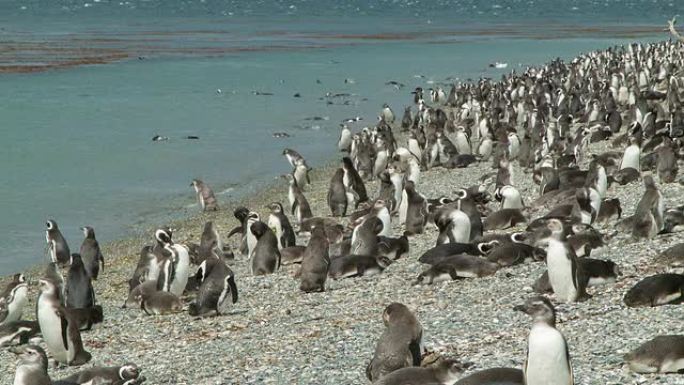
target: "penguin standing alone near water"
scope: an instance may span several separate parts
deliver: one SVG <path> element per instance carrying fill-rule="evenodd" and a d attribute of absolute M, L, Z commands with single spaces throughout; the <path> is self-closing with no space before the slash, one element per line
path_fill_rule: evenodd
<path fill-rule="evenodd" d="M 540 296 L 529 298 L 523 305 L 516 306 L 514 310 L 521 311 L 533 317 L 533 324 L 529 334 L 526 359 L 523 368 L 525 385 L 574 385 L 574 379 L 567 343 L 562 333 L 556 329 L 556 316 L 554 307 L 549 300 Z"/>
<path fill-rule="evenodd" d="M 47 220 L 46 225 L 46 238 L 48 249 L 52 262 L 56 262 L 61 266 L 67 265 L 70 261 L 71 254 L 67 243 L 57 225 L 56 221 L 52 220 Z"/>
<path fill-rule="evenodd" d="M 194 188 L 197 195 L 198 202 L 203 211 L 218 211 L 218 205 L 213 190 L 207 185 L 202 181 L 198 179 L 193 179 L 191 185 Z"/>

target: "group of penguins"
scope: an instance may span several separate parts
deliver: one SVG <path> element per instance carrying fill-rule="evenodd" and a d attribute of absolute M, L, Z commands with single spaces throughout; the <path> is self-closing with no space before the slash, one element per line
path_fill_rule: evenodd
<path fill-rule="evenodd" d="M 269 205 L 268 219 L 243 206 L 233 212 L 239 223 L 227 236 L 240 236 L 238 250 L 255 276 L 278 273 L 282 266 L 291 265 L 303 293 L 325 292 L 327 280 L 379 274 L 398 259 L 408 255 L 410 238 L 437 229 L 436 245 L 418 257 L 427 268 L 416 276 L 415 284 L 489 276 L 502 267 L 535 262 L 546 263 L 547 271 L 533 283 L 537 294 L 515 308 L 532 317 L 524 368 L 490 368 L 462 378 L 467 365 L 446 356 L 428 364 L 423 359 L 422 326 L 410 309 L 401 303 L 390 303 L 382 313 L 385 328 L 365 371 L 373 384 L 398 385 L 514 385 L 566 385 L 574 383 L 569 346 L 557 326 L 553 300 L 562 303 L 592 300 L 586 288 L 617 280 L 621 268 L 612 261 L 589 258 L 592 250 L 604 246 L 608 238 L 594 226 L 608 224 L 642 242 L 676 230 L 684 223 L 684 206 L 668 208 L 656 184 L 677 182 L 678 160 L 684 156 L 684 43 L 670 41 L 647 44 L 634 44 L 584 54 L 567 63 L 559 58 L 542 67 L 504 75 L 499 82 L 484 78 L 474 83 L 454 84 L 448 95 L 432 90 L 426 103 L 422 87 L 413 90 L 413 106 L 407 107 L 400 121 L 386 104 L 376 125 L 355 132 L 342 124 L 338 146 L 344 157 L 331 177 L 327 195 L 328 212 L 315 217 L 306 197 L 311 169 L 300 154 L 289 148 L 282 152 L 294 171 L 287 175 L 287 208 L 277 201 Z M 80 333 L 103 321 L 102 307 L 96 304 L 92 283 L 105 263 L 91 227 L 83 229 L 86 237 L 78 254 L 71 254 L 55 220 L 47 221 L 47 245 L 52 262 L 40 282 L 36 321 L 20 320 L 28 295 L 28 282 L 18 273 L 0 296 L 0 344 L 31 343 L 39 332 L 50 356 L 58 363 L 77 366 L 92 360 L 84 348 Z M 212 222 L 206 222 L 199 243 L 174 243 L 172 228 L 157 228 L 152 245 L 143 247 L 123 306 L 156 315 L 187 311 L 193 318 L 226 314 L 238 298 L 237 280 L 229 265 L 240 262 Z M 46 352 L 41 347 L 31 344 L 13 349 L 19 355 L 14 385 L 75 384 L 139 384 L 146 380 L 134 363 L 115 367 L 92 367 L 62 381 L 50 382 Z M 684 372 L 684 335 L 665 335 L 656 336 L 624 357 L 631 370 L 641 373 Z M 491 162 L 493 172 L 482 176 L 476 185 L 456 189 L 453 196 L 427 197 L 420 192 L 420 173 L 435 168 L 466 168 L 474 162 Z M 643 278 L 623 296 L 628 307 L 649 307 L 681 302 L 684 298 L 684 274 L 666 273 Z M 633 216 L 623 217 L 619 199 L 606 197 L 609 189 L 632 183 L 643 184 L 644 191 Z M 220 209 L 211 187 L 196 178 L 192 183 L 203 211 Z M 656 262 L 675 269 L 684 263 L 684 243 L 663 251 Z M 530 175 L 539 187 L 537 196 L 524 198 L 514 183 Z M 590 155 L 590 143 L 608 141 L 614 150 Z M 379 187 L 372 200 L 365 186 L 371 181 Z M 401 236 L 393 236 L 393 225 L 403 229 Z M 66 281 L 60 273 L 62 266 L 68 269 Z"/>

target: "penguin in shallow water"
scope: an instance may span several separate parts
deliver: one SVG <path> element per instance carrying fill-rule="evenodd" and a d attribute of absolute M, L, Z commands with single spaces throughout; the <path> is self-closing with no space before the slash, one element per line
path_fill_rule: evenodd
<path fill-rule="evenodd" d="M 660 335 L 644 343 L 624 356 L 624 360 L 632 371 L 638 373 L 682 373 L 684 370 L 684 336 L 680 335 Z"/>
<path fill-rule="evenodd" d="M 287 217 L 284 212 L 281 202 L 273 202 L 266 207 L 271 210 L 268 220 L 268 225 L 274 232 L 277 238 L 279 249 L 295 246 L 296 244 L 296 238 L 295 233 Z"/>
<path fill-rule="evenodd" d="M 382 316 L 385 329 L 377 342 L 374 355 L 366 369 L 366 376 L 371 381 L 376 381 L 380 378 L 396 370 L 409 366 L 420 366 L 421 360 L 421 348 L 423 328 L 415 315 L 404 304 L 394 302 L 387 306 L 383 312 Z"/>
<path fill-rule="evenodd" d="M 198 179 L 193 179 L 190 186 L 193 187 L 197 195 L 197 199 L 199 204 L 203 211 L 214 211 L 218 210 L 218 206 L 216 198 L 212 189 L 206 184 L 202 181 Z"/>
<path fill-rule="evenodd" d="M 86 270 L 91 279 L 96 280 L 99 274 L 100 268 L 101 264 L 103 272 L 105 263 L 99 245 L 99 244 L 95 237 L 95 233 L 93 228 L 89 226 L 81 227 L 85 237 L 81 245 L 79 254 L 80 254 Z"/>
<path fill-rule="evenodd" d="M 668 273 L 666 274 L 659 274 L 645 278 L 640 281 L 631 288 L 625 295 L 623 299 L 624 303 L 629 307 L 652 307 L 669 304 L 677 303 L 681 303 L 684 298 L 684 275 Z"/>
<path fill-rule="evenodd" d="M 28 302 L 28 284 L 23 274 L 15 274 L 11 280 L 0 295 L 0 326 L 8 324 L 12 322 L 20 320 L 22 316 L 24 308 Z"/>
<path fill-rule="evenodd" d="M 79 254 L 72 254 L 72 261 L 69 268 L 65 290 L 65 304 L 67 308 L 89 308 L 95 306 L 95 294 L 90 277 L 87 272 Z"/>
<path fill-rule="evenodd" d="M 40 326 L 41 333 L 50 353 L 57 362 L 73 366 L 78 366 L 89 362 L 92 357 L 91 354 L 84 349 L 78 324 L 70 314 L 60 303 L 57 288 L 53 282 L 45 279 L 39 280 L 41 292 L 38 299 L 37 308 L 37 319 Z"/>
<path fill-rule="evenodd" d="M 204 316 L 219 315 L 225 313 L 230 305 L 238 302 L 238 292 L 233 271 L 226 265 L 222 258 L 213 255 L 211 258 L 207 258 L 200 266 L 196 274 L 197 280 L 201 281 L 196 298 L 190 304 L 188 310 L 190 316 Z"/>
<path fill-rule="evenodd" d="M 18 360 L 17 365 L 15 370 L 14 385 L 51 385 L 52 382 L 48 374 L 48 359 L 46 353 L 41 347 L 34 345 L 26 345 L 28 346 L 14 348 L 9 350 L 17 356 Z"/>
<path fill-rule="evenodd" d="M 56 262 L 61 266 L 67 265 L 70 261 L 71 254 L 67 243 L 57 225 L 56 221 L 52 220 L 47 220 L 46 225 L 46 238 L 48 249 L 52 262 Z"/>
<path fill-rule="evenodd" d="M 533 317 L 533 324 L 529 334 L 526 358 L 523 368 L 524 381 L 525 385 L 574 385 L 574 378 L 567 343 L 562 333 L 556 329 L 556 316 L 554 307 L 549 300 L 540 296 L 530 298 L 522 305 L 516 306 L 514 310 L 521 311 Z"/>

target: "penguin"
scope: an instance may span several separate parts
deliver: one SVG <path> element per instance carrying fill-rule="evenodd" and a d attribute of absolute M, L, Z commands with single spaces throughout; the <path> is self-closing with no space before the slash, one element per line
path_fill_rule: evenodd
<path fill-rule="evenodd" d="M 501 202 L 500 209 L 516 209 L 523 210 L 525 207 L 522 197 L 519 191 L 513 186 L 508 185 L 504 185 L 495 192 L 495 198 Z"/>
<path fill-rule="evenodd" d="M 660 183 L 674 183 L 678 171 L 677 158 L 675 152 L 672 147 L 672 142 L 669 137 L 665 137 L 660 145 L 656 148 L 655 152 L 657 155 L 657 163 L 656 168 Z"/>
<path fill-rule="evenodd" d="M 46 265 L 46 268 L 44 274 L 45 278 L 51 280 L 55 284 L 60 297 L 59 299 L 64 306 L 64 292 L 65 290 L 64 279 L 58 267 L 57 263 L 51 262 Z"/>
<path fill-rule="evenodd" d="M 549 280 L 557 299 L 563 302 L 575 302 L 583 299 L 587 297 L 586 290 L 587 279 L 581 265 L 577 262 L 577 258 L 573 249 L 566 243 L 563 223 L 557 219 L 550 219 L 547 224 L 547 228 L 550 233 L 546 254 L 546 262 L 549 275 Z"/>
<path fill-rule="evenodd" d="M 295 163 L 294 169 L 292 173 L 293 177 L 297 184 L 297 185 L 302 191 L 305 190 L 306 186 L 311 183 L 309 176 L 309 172 L 311 169 L 306 164 L 303 159 L 301 160 L 297 160 Z"/>
<path fill-rule="evenodd" d="M 135 287 L 130 291 L 126 300 L 122 306 L 121 309 L 132 308 L 140 308 L 141 304 L 142 298 L 150 295 L 157 291 L 157 284 L 156 280 L 146 280 Z"/>
<path fill-rule="evenodd" d="M 479 371 L 462 378 L 455 383 L 455 385 L 524 385 L 524 379 L 522 370 L 511 368 L 492 368 Z"/>
<path fill-rule="evenodd" d="M 315 226 L 312 230 L 312 234 L 308 244 L 302 256 L 300 275 L 300 290 L 306 293 L 317 292 L 325 292 L 325 283 L 327 279 L 330 265 L 329 252 L 329 244 L 323 226 Z"/>
<path fill-rule="evenodd" d="M 403 304 L 395 302 L 388 305 L 384 310 L 382 316 L 385 329 L 377 342 L 374 354 L 366 369 L 366 377 L 373 382 L 399 369 L 410 366 L 420 366 L 421 360 L 421 349 L 423 329 L 420 322 L 410 309 Z"/>
<path fill-rule="evenodd" d="M 168 269 L 163 276 L 163 281 L 161 285 L 161 290 L 172 293 L 178 297 L 182 296 L 187 284 L 190 273 L 190 258 L 188 249 L 185 245 L 177 244 L 168 245 L 171 253 L 171 258 L 165 265 Z"/>
<path fill-rule="evenodd" d="M 347 192 L 353 191 L 353 195 L 358 196 L 358 198 L 356 202 L 357 204 L 366 202 L 368 199 L 367 191 L 364 184 L 363 180 L 358 172 L 354 166 L 352 160 L 348 157 L 342 157 L 342 167 L 344 171 L 344 175 L 343 182 Z"/>
<path fill-rule="evenodd" d="M 225 255 L 224 250 L 224 246 L 217 228 L 212 221 L 207 221 L 204 226 L 200 239 L 200 243 L 195 254 L 191 252 L 191 262 L 196 265 L 200 264 L 207 258 L 214 254 L 221 256 L 221 255 Z"/>
<path fill-rule="evenodd" d="M 295 233 L 287 217 L 284 212 L 281 202 L 273 202 L 266 207 L 271 211 L 268 218 L 268 227 L 272 229 L 276 236 L 278 241 L 278 248 L 281 249 L 294 246 L 296 245 L 296 238 Z"/>
<path fill-rule="evenodd" d="M 306 246 L 297 245 L 299 246 L 293 246 L 281 249 L 281 265 L 283 266 L 295 264 L 301 264 L 303 258 L 303 254 L 306 248 Z"/>
<path fill-rule="evenodd" d="M 379 274 L 383 272 L 393 261 L 388 258 L 383 256 L 359 255 L 352 254 L 335 258 L 330 261 L 330 265 L 328 273 L 329 277 L 335 280 L 345 278 L 367 276 Z"/>
<path fill-rule="evenodd" d="M 343 152 L 349 153 L 351 150 L 352 134 L 350 130 L 347 125 L 341 124 L 340 136 L 338 140 L 338 151 Z"/>
<path fill-rule="evenodd" d="M 520 209 L 506 208 L 508 209 L 500 209 L 500 210 L 490 214 L 484 219 L 483 224 L 485 230 L 501 230 L 516 226 L 519 224 L 528 222 L 526 218 Z"/>
<path fill-rule="evenodd" d="M 458 207 L 452 207 L 447 210 L 444 215 L 435 220 L 440 233 L 437 239 L 437 245 L 448 243 L 466 243 L 470 240 L 471 232 L 471 222 L 469 216 Z"/>
<path fill-rule="evenodd" d="M 401 131 L 404 132 L 408 131 L 410 126 L 412 125 L 413 119 L 412 115 L 411 108 L 410 106 L 405 107 L 405 108 L 401 123 Z"/>
<path fill-rule="evenodd" d="M 17 365 L 15 370 L 14 385 L 53 385 L 48 373 L 48 359 L 46 353 L 41 347 L 34 345 L 26 345 L 28 346 L 14 348 L 9 350 L 18 357 Z"/>
<path fill-rule="evenodd" d="M 580 264 L 587 277 L 587 287 L 596 286 L 608 283 L 615 282 L 621 273 L 619 268 L 614 262 L 607 260 L 603 260 L 588 258 L 578 258 L 578 264 Z M 535 282 L 533 286 L 534 291 L 540 294 L 553 293 L 553 289 L 549 281 L 547 270 Z"/>
<path fill-rule="evenodd" d="M 632 234 L 634 238 L 645 238 L 650 239 L 654 237 L 663 230 L 665 226 L 664 219 L 664 200 L 662 195 L 655 185 L 652 176 L 646 174 L 643 179 L 645 191 L 636 208 L 632 230 Z"/>
<path fill-rule="evenodd" d="M 674 268 L 681 269 L 684 265 L 684 243 L 678 243 L 673 245 L 659 253 L 654 259 L 654 262 L 659 265 L 664 265 L 670 268 Z"/>
<path fill-rule="evenodd" d="M 17 321 L 8 322 L 0 324 L 0 347 L 9 346 L 15 343 L 15 340 L 19 344 L 27 344 L 31 338 L 35 337 L 40 331 L 38 323 L 34 321 L 17 320 Z"/>
<path fill-rule="evenodd" d="M 477 278 L 494 275 L 498 269 L 500 265 L 480 257 L 464 254 L 448 256 L 447 257 L 433 265 L 418 276 L 413 284 L 416 285 L 424 283 L 429 285 L 438 282 L 449 280 L 456 280 L 462 278 Z"/>
<path fill-rule="evenodd" d="M 455 384 L 458 378 L 464 369 L 464 365 L 457 360 L 447 359 L 442 359 L 437 363 L 428 367 L 406 367 L 395 371 L 383 377 L 378 381 L 373 384 L 375 385 L 451 385 Z"/>
<path fill-rule="evenodd" d="M 278 242 L 274 233 L 265 223 L 258 221 L 250 225 L 250 230 L 257 239 L 256 245 L 253 251 L 250 255 L 250 259 L 251 271 L 253 275 L 262 275 L 275 273 L 280 267 L 280 253 L 278 249 Z"/>
<path fill-rule="evenodd" d="M 378 251 L 379 255 L 384 256 L 392 260 L 396 260 L 403 257 L 408 255 L 409 251 L 409 242 L 408 237 L 405 232 L 401 237 L 395 238 L 380 236 L 378 238 Z"/>
<path fill-rule="evenodd" d="M 302 222 L 313 217 L 313 215 L 310 207 L 308 201 L 297 184 L 296 179 L 290 174 L 286 174 L 289 184 L 288 196 L 291 206 L 291 214 L 295 216 L 297 225 L 301 226 Z"/>
<path fill-rule="evenodd" d="M 203 211 L 218 211 L 218 205 L 213 190 L 206 184 L 202 180 L 198 179 L 193 179 L 190 186 L 192 186 L 196 192 L 197 196 L 198 203 Z"/>
<path fill-rule="evenodd" d="M 92 357 L 91 354 L 84 349 L 78 325 L 64 307 L 60 304 L 59 297 L 59 293 L 55 284 L 51 280 L 43 279 L 39 279 L 41 293 L 40 293 L 37 305 L 37 318 L 44 341 L 53 357 L 57 362 L 73 366 L 78 366 L 89 362 Z"/>
<path fill-rule="evenodd" d="M 242 255 L 247 255 L 248 251 L 247 239 L 247 235 L 249 234 L 248 222 L 251 211 L 248 208 L 240 206 L 234 210 L 233 215 L 241 224 L 232 229 L 227 236 L 227 238 L 231 238 L 235 234 L 242 234 L 239 250 Z M 292 207 L 294 200 L 294 195 L 292 194 L 292 190 L 290 187 L 288 197 L 290 201 L 290 206 Z M 290 174 L 287 174 L 285 177 Z"/>
<path fill-rule="evenodd" d="M 68 308 L 89 308 L 95 306 L 95 294 L 90 277 L 87 272 L 79 254 L 72 254 L 70 267 L 68 272 L 65 289 L 65 306 Z"/>
<path fill-rule="evenodd" d="M 100 305 L 96 305 L 89 308 L 71 308 L 67 309 L 68 312 L 73 319 L 77 326 L 80 331 L 86 331 L 91 330 L 93 325 L 96 324 L 102 323 L 104 319 L 103 309 Z"/>
<path fill-rule="evenodd" d="M 604 199 L 601 204 L 601 207 L 597 216 L 595 222 L 602 223 L 606 223 L 614 217 L 617 219 L 621 219 L 622 215 L 622 210 L 619 198 L 613 198 L 611 199 Z"/>
<path fill-rule="evenodd" d="M 200 266 L 196 275 L 197 279 L 201 282 L 196 298 L 190 304 L 188 310 L 190 316 L 207 316 L 223 314 L 231 304 L 235 304 L 238 300 L 238 292 L 235 280 L 234 274 L 221 258 L 215 256 L 204 261 Z"/>
<path fill-rule="evenodd" d="M 384 103 L 381 112 L 381 117 L 383 121 L 391 125 L 395 122 L 395 115 L 387 103 Z"/>
<path fill-rule="evenodd" d="M 297 164 L 297 162 L 303 162 L 305 161 L 303 157 L 296 151 L 288 148 L 285 148 L 282 153 L 293 168 L 295 168 Z"/>
<path fill-rule="evenodd" d="M 22 274 L 15 274 L 0 295 L 0 326 L 6 325 L 13 322 L 21 319 L 24 308 L 28 302 L 28 284 L 24 275 Z"/>
<path fill-rule="evenodd" d="M 492 243 L 487 242 L 473 243 L 446 243 L 438 245 L 428 250 L 421 255 L 418 260 L 421 263 L 433 265 L 451 256 L 459 254 L 466 254 L 476 256 L 486 255 L 490 248 L 494 246 L 499 241 L 495 241 Z"/>
<path fill-rule="evenodd" d="M 141 378 L 141 370 L 135 363 L 128 363 L 120 366 L 106 367 L 97 366 L 83 370 L 68 377 L 61 381 L 72 382 L 79 384 L 86 384 L 90 381 L 97 379 L 108 381 L 112 383 L 117 384 L 121 381 L 133 380 Z"/>
<path fill-rule="evenodd" d="M 338 168 L 331 179 L 327 196 L 327 202 L 333 216 L 340 217 L 344 217 L 347 213 L 347 209 L 349 206 L 354 207 L 356 200 L 352 189 L 348 194 L 344 184 L 344 169 Z"/>
<path fill-rule="evenodd" d="M 182 311 L 183 305 L 179 297 L 171 291 L 156 291 L 148 295 L 143 295 L 140 302 L 141 303 L 140 307 L 147 315 L 162 315 L 176 313 Z"/>
<path fill-rule="evenodd" d="M 105 262 L 99 246 L 99 244 L 95 237 L 94 228 L 87 226 L 81 228 L 85 237 L 81 245 L 79 253 L 80 254 L 86 270 L 91 279 L 96 280 L 99 274 L 100 268 L 100 263 L 102 266 L 102 270 L 104 271 Z"/>
<path fill-rule="evenodd" d="M 351 253 L 357 255 L 377 255 L 378 251 L 378 236 L 381 232 L 383 227 L 382 221 L 378 218 L 374 216 L 369 216 L 363 220 L 360 224 L 355 227 L 352 233 L 351 248 Z"/>
<path fill-rule="evenodd" d="M 669 273 L 664 274 L 659 274 L 644 278 L 633 286 L 625 295 L 623 299 L 624 303 L 629 307 L 651 307 L 682 302 L 684 291 L 684 275 Z"/>
<path fill-rule="evenodd" d="M 682 373 L 684 370 L 684 336 L 680 335 L 659 335 L 650 340 L 645 342 L 635 349 L 624 356 L 624 360 L 632 371 L 638 373 Z"/>
<path fill-rule="evenodd" d="M 482 161 L 487 161 L 492 156 L 493 150 L 494 145 L 491 134 L 487 134 L 487 135 L 483 137 L 479 143 L 477 153 Z"/>
<path fill-rule="evenodd" d="M 55 220 L 47 220 L 46 225 L 47 228 L 46 233 L 46 239 L 51 261 L 57 263 L 61 266 L 67 265 L 70 261 L 71 254 L 67 243 L 60 231 Z"/>
<path fill-rule="evenodd" d="M 640 164 L 641 152 L 639 141 L 637 138 L 633 137 L 630 140 L 630 145 L 624 149 L 624 153 L 622 159 L 620 163 L 619 170 L 627 168 L 631 168 L 637 170 L 641 170 Z"/>
<path fill-rule="evenodd" d="M 580 223 L 589 225 L 594 222 L 597 213 L 591 205 L 590 196 L 590 192 L 588 188 L 577 188 L 575 195 L 575 201 L 572 206 L 570 216 L 575 219 Z"/>
<path fill-rule="evenodd" d="M 529 334 L 526 358 L 523 368 L 524 385 L 547 385 L 551 384 L 564 385 L 574 385 L 574 379 L 567 342 L 561 332 L 556 329 L 556 316 L 554 307 L 549 300 L 540 296 L 530 298 L 522 305 L 515 306 L 514 310 L 523 312 L 533 317 L 533 324 Z"/>
<path fill-rule="evenodd" d="M 407 204 L 405 218 L 405 227 L 406 231 L 409 235 L 422 234 L 428 219 L 428 210 L 427 201 L 424 196 L 419 193 L 415 190 L 415 184 L 411 181 L 407 181 L 404 186 L 404 190 L 406 194 L 406 200 Z"/>
<path fill-rule="evenodd" d="M 546 256 L 544 250 L 539 248 L 522 243 L 508 242 L 494 247 L 486 256 L 489 261 L 495 262 L 501 266 L 510 266 L 528 262 L 543 261 Z"/>

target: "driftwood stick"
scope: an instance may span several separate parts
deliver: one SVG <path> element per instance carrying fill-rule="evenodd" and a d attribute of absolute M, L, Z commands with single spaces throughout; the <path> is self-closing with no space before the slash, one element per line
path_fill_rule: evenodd
<path fill-rule="evenodd" d="M 684 36 L 681 35 L 675 28 L 676 20 L 676 16 L 669 20 L 668 23 L 668 28 L 671 34 L 677 39 L 681 42 L 684 42 Z"/>

